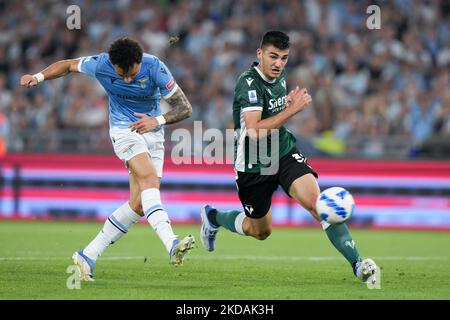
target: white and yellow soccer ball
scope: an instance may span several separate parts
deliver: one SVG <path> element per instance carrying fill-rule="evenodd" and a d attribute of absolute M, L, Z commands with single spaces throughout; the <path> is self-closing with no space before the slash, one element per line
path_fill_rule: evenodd
<path fill-rule="evenodd" d="M 325 221 L 331 224 L 341 223 L 349 219 L 353 213 L 355 207 L 355 203 L 353 198 L 349 191 L 341 187 L 332 187 L 322 191 L 319 195 L 316 201 L 316 210 L 319 216 Z"/>

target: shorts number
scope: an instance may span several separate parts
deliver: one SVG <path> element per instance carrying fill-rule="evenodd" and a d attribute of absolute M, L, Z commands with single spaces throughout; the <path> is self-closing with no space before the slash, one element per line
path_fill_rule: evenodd
<path fill-rule="evenodd" d="M 307 158 L 301 154 L 297 153 L 293 154 L 292 155 L 292 156 L 297 162 L 301 164 L 305 164 L 307 166 L 312 169 L 310 165 L 306 162 L 307 160 Z"/>
<path fill-rule="evenodd" d="M 305 163 L 306 161 L 306 156 L 305 158 L 302 154 L 296 153 L 294 154 L 292 154 L 292 156 L 297 162 L 301 163 Z"/>

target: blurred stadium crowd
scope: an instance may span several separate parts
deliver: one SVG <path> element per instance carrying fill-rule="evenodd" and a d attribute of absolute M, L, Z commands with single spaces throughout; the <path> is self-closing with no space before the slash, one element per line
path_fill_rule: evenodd
<path fill-rule="evenodd" d="M 0 134 L 9 151 L 113 152 L 108 135 L 108 118 L 107 99 L 101 87 L 83 74 L 46 82 L 36 88 L 28 90 L 19 87 L 20 76 L 25 73 L 35 73 L 57 60 L 95 54 L 107 50 L 112 40 L 127 35 L 141 42 L 145 51 L 158 56 L 168 65 L 178 83 L 192 102 L 194 113 L 189 120 L 166 128 L 166 147 L 170 147 L 170 132 L 178 127 L 192 129 L 194 120 L 203 120 L 203 128 L 232 129 L 231 110 L 234 86 L 238 76 L 257 58 L 255 52 L 263 32 L 273 29 L 287 31 L 291 38 L 291 49 L 287 71 L 289 86 L 302 85 L 312 93 L 313 105 L 290 121 L 288 126 L 297 136 L 300 149 L 307 155 L 323 155 L 374 158 L 450 157 L 450 4 L 447 0 L 425 1 L 401 0 L 384 1 L 268 0 L 169 1 L 119 0 L 111 1 L 75 0 L 53 1 L 0 1 Z M 73 3 L 81 7 L 81 30 L 67 30 L 67 7 Z M 375 3 L 381 8 L 381 30 L 368 30 L 366 8 Z"/>

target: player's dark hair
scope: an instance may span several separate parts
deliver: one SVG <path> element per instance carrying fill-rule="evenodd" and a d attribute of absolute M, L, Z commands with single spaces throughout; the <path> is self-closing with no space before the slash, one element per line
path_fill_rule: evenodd
<path fill-rule="evenodd" d="M 290 44 L 289 43 L 289 36 L 283 32 L 279 31 L 270 31 L 265 33 L 263 37 L 260 46 L 261 50 L 262 49 L 270 45 L 272 45 L 276 48 L 282 50 L 288 49 Z"/>
<path fill-rule="evenodd" d="M 143 50 L 138 42 L 129 38 L 125 37 L 119 39 L 115 41 L 110 45 L 109 52 L 109 57 L 113 65 L 118 65 L 124 72 L 128 72 L 129 68 L 130 68 L 136 63 L 141 63 L 143 54 Z"/>

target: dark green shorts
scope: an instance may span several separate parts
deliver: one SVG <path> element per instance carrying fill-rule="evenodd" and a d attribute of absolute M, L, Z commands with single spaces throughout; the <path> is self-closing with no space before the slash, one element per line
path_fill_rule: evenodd
<path fill-rule="evenodd" d="M 244 209 L 246 216 L 257 219 L 265 216 L 270 209 L 272 196 L 280 184 L 289 197 L 289 189 L 292 183 L 298 178 L 309 173 L 313 174 L 317 178 L 317 174 L 307 162 L 307 158 L 300 153 L 297 148 L 293 148 L 291 151 L 280 159 L 278 172 L 273 175 L 262 175 L 258 173 L 237 172 L 237 184 L 239 197 Z"/>

